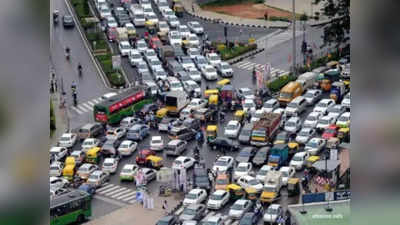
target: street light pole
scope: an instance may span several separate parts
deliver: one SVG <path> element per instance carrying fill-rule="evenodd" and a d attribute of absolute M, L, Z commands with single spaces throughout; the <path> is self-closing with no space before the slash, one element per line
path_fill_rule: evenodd
<path fill-rule="evenodd" d="M 293 52 L 292 51 L 293 57 L 293 66 L 292 64 L 293 70 L 293 75 L 296 76 L 296 34 L 296 23 L 295 6 L 295 0 L 292 0 L 292 15 L 293 33 L 293 44 L 292 48 Z"/>

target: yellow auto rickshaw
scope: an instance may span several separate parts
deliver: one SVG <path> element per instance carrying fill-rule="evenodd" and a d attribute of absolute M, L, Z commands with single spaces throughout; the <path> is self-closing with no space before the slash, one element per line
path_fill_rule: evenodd
<path fill-rule="evenodd" d="M 164 108 L 166 107 L 159 109 L 156 113 L 156 118 L 160 119 L 159 120 L 163 119 L 168 112 L 168 108 Z"/>
<path fill-rule="evenodd" d="M 339 63 L 338 61 L 331 61 L 327 63 L 326 62 L 326 67 L 330 68 L 331 69 L 336 69 L 338 67 Z"/>
<path fill-rule="evenodd" d="M 219 89 L 219 90 L 224 86 L 231 83 L 230 79 L 221 79 L 223 80 L 219 80 L 217 83 L 217 89 Z"/>
<path fill-rule="evenodd" d="M 320 160 L 320 156 L 311 156 L 307 158 L 306 162 L 306 166 L 307 168 L 311 168 L 313 164 L 319 160 Z"/>
<path fill-rule="evenodd" d="M 163 158 L 158 156 L 152 155 L 150 155 L 146 157 L 146 161 L 148 166 L 156 169 L 160 169 L 163 165 Z"/>
<path fill-rule="evenodd" d="M 213 140 L 217 137 L 217 133 L 218 127 L 215 125 L 208 125 L 206 129 L 207 141 L 207 142 L 211 142 Z"/>
<path fill-rule="evenodd" d="M 184 10 L 183 6 L 181 2 L 178 2 L 174 4 L 173 10 L 175 13 L 177 17 L 182 17 L 183 15 Z"/>
<path fill-rule="evenodd" d="M 245 194 L 245 192 L 242 187 L 236 184 L 229 184 L 227 187 L 227 189 L 230 193 L 231 199 L 235 200 L 243 198 Z"/>
<path fill-rule="evenodd" d="M 233 121 L 234 120 L 235 120 L 239 122 L 240 123 L 242 123 L 243 119 L 244 119 L 245 113 L 243 110 L 237 110 L 234 115 Z"/>
<path fill-rule="evenodd" d="M 65 162 L 65 166 L 63 170 L 63 177 L 68 180 L 71 181 L 73 178 L 75 174 L 75 166 L 76 166 L 75 162 L 75 158 L 71 156 L 70 156 L 66 158 Z"/>
<path fill-rule="evenodd" d="M 342 128 L 341 127 L 338 131 L 338 133 L 337 137 L 339 138 L 340 142 L 344 142 L 348 143 L 350 140 L 350 128 L 346 127 Z"/>
<path fill-rule="evenodd" d="M 218 95 L 212 94 L 214 95 L 210 95 L 208 100 L 208 104 L 211 105 L 217 106 L 218 104 L 219 99 Z"/>
<path fill-rule="evenodd" d="M 300 179 L 298 178 L 289 178 L 288 181 L 288 185 L 287 187 L 288 191 L 288 195 L 290 196 L 294 196 L 299 194 L 300 192 Z"/>
<path fill-rule="evenodd" d="M 145 26 L 150 34 L 155 34 L 156 30 L 156 23 L 155 23 L 152 21 L 148 20 L 145 22 Z"/>
<path fill-rule="evenodd" d="M 217 89 L 209 89 L 204 91 L 204 96 L 205 98 L 209 98 L 209 96 L 213 95 L 217 95 L 219 94 L 219 90 Z"/>
<path fill-rule="evenodd" d="M 326 147 L 330 149 L 337 149 L 338 145 L 339 147 L 340 142 L 339 138 L 335 137 L 330 137 L 332 138 L 329 138 L 327 142 Z"/>
<path fill-rule="evenodd" d="M 245 189 L 246 194 L 246 198 L 250 200 L 253 200 L 254 201 L 258 199 L 260 194 L 255 188 L 250 187 Z"/>
<path fill-rule="evenodd" d="M 100 161 L 101 151 L 100 153 L 101 148 L 99 147 L 94 147 L 90 149 L 86 152 L 86 157 L 85 161 L 89 163 L 93 163 L 96 164 Z"/>
<path fill-rule="evenodd" d="M 296 154 L 294 153 L 298 152 L 299 148 L 299 143 L 298 143 L 294 141 L 290 141 L 288 144 L 290 154 Z"/>

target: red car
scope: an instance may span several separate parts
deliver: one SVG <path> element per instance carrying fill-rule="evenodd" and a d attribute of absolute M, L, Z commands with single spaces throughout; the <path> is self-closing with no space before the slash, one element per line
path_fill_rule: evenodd
<path fill-rule="evenodd" d="M 332 137 L 336 137 L 337 136 L 339 127 L 335 125 L 331 125 L 326 129 L 325 130 L 323 134 L 322 133 L 322 138 L 328 140 Z"/>
<path fill-rule="evenodd" d="M 157 154 L 153 151 L 149 149 L 142 149 L 141 151 L 140 149 L 138 156 L 136 158 L 136 163 L 139 165 L 145 165 L 146 163 L 146 158 L 151 155 L 155 155 Z"/>
<path fill-rule="evenodd" d="M 156 36 L 154 36 L 150 39 L 149 43 L 150 47 L 155 50 L 159 49 L 162 45 L 162 43 L 160 39 Z"/>

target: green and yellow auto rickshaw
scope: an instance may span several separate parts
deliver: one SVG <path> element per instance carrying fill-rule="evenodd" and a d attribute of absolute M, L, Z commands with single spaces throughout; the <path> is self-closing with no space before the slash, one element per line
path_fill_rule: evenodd
<path fill-rule="evenodd" d="M 90 149 L 86 152 L 86 156 L 85 160 L 87 163 L 91 163 L 98 164 L 100 160 L 101 156 L 101 148 L 99 147 L 94 147 Z"/>
<path fill-rule="evenodd" d="M 242 187 L 236 184 L 230 184 L 227 186 L 227 190 L 231 193 L 230 194 L 231 199 L 235 200 L 243 198 L 245 196 L 245 192 Z"/>
<path fill-rule="evenodd" d="M 152 21 L 149 20 L 145 22 L 145 26 L 150 34 L 155 34 L 156 32 L 156 23 L 155 23 Z"/>
<path fill-rule="evenodd" d="M 74 174 L 75 176 L 76 167 L 75 158 L 71 156 L 70 156 L 66 158 L 65 163 L 65 167 L 63 169 L 63 177 L 68 180 L 70 181 L 73 180 Z"/>
<path fill-rule="evenodd" d="M 168 112 L 168 108 L 164 108 L 166 107 L 159 109 L 156 113 L 156 117 L 158 120 L 162 120 L 167 114 Z"/>
<path fill-rule="evenodd" d="M 208 125 L 206 129 L 207 141 L 208 143 L 215 139 L 217 136 L 217 132 L 218 128 L 217 125 Z"/>
<path fill-rule="evenodd" d="M 219 90 L 217 89 L 208 89 L 204 91 L 204 97 L 207 98 L 208 98 L 212 95 L 219 95 Z"/>
<path fill-rule="evenodd" d="M 306 162 L 306 166 L 307 168 L 311 168 L 313 164 L 319 160 L 320 160 L 320 156 L 311 156 L 307 158 Z"/>
<path fill-rule="evenodd" d="M 150 155 L 146 157 L 147 166 L 155 169 L 160 169 L 163 165 L 163 158 L 158 156 L 152 155 Z"/>
<path fill-rule="evenodd" d="M 350 141 L 350 128 L 348 127 L 343 127 L 345 128 L 340 128 L 338 131 L 337 137 L 339 138 L 340 142 L 344 142 L 349 143 Z"/>
<path fill-rule="evenodd" d="M 230 79 L 221 79 L 223 80 L 219 80 L 216 84 L 217 84 L 217 89 L 221 90 L 222 87 L 226 85 L 231 83 Z"/>
<path fill-rule="evenodd" d="M 218 95 L 212 94 L 214 95 L 210 95 L 208 101 L 208 103 L 209 105 L 218 106 L 219 99 Z"/>
<path fill-rule="evenodd" d="M 289 149 L 289 154 L 292 154 L 290 155 L 297 153 L 299 149 L 299 143 L 298 143 L 294 141 L 289 141 L 288 145 Z"/>
<path fill-rule="evenodd" d="M 288 191 L 288 195 L 291 196 L 295 196 L 299 194 L 300 192 L 300 179 L 298 178 L 292 178 L 288 179 L 288 185 L 287 187 Z"/>
<path fill-rule="evenodd" d="M 260 195 L 260 192 L 256 192 L 258 191 L 254 188 L 250 187 L 245 189 L 246 194 L 246 198 L 250 200 L 254 201 L 258 199 Z"/>
<path fill-rule="evenodd" d="M 234 115 L 233 121 L 234 120 L 235 120 L 239 122 L 239 123 L 243 123 L 242 122 L 245 116 L 245 114 L 244 110 L 237 110 Z"/>

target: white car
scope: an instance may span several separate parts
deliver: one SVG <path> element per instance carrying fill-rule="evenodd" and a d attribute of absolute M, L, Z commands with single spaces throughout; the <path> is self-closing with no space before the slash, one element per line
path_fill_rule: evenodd
<path fill-rule="evenodd" d="M 264 103 L 262 108 L 264 111 L 265 112 L 270 113 L 268 112 L 272 112 L 276 109 L 279 108 L 279 101 L 277 99 L 271 98 L 273 99 L 270 99 Z"/>
<path fill-rule="evenodd" d="M 100 8 L 99 13 L 101 18 L 106 18 L 112 16 L 111 13 L 111 11 L 107 5 L 102 5 Z"/>
<path fill-rule="evenodd" d="M 121 56 L 129 56 L 130 52 L 132 49 L 132 48 L 129 42 L 127 41 L 123 41 L 119 42 L 118 46 Z"/>
<path fill-rule="evenodd" d="M 303 128 L 316 128 L 316 127 L 321 116 L 321 113 L 317 112 L 311 112 L 306 118 L 303 123 Z"/>
<path fill-rule="evenodd" d="M 57 177 L 62 175 L 62 172 L 64 164 L 61 162 L 56 161 L 54 162 L 50 165 L 49 174 L 50 176 L 54 176 Z"/>
<path fill-rule="evenodd" d="M 267 208 L 266 212 L 263 217 L 263 220 L 265 224 L 273 224 L 277 222 L 278 217 L 282 215 L 283 213 L 283 211 L 282 207 L 278 204 L 272 204 Z"/>
<path fill-rule="evenodd" d="M 313 89 L 309 90 L 303 95 L 305 99 L 306 100 L 308 105 L 312 105 L 314 104 L 321 99 L 322 95 L 322 91 L 319 89 Z"/>
<path fill-rule="evenodd" d="M 247 175 L 251 175 L 251 173 L 253 168 L 252 164 L 247 162 L 242 162 L 238 164 L 234 171 L 233 175 L 233 179 L 236 180 L 240 177 Z"/>
<path fill-rule="evenodd" d="M 351 105 L 351 97 L 350 93 L 349 93 L 345 95 L 341 103 L 341 105 L 343 105 L 346 109 L 350 109 Z"/>
<path fill-rule="evenodd" d="M 201 73 L 195 68 L 189 68 L 187 72 L 188 72 L 189 77 L 194 81 L 197 82 L 201 82 Z"/>
<path fill-rule="evenodd" d="M 285 124 L 284 130 L 288 132 L 289 133 L 297 133 L 301 128 L 301 119 L 298 117 L 291 117 Z"/>
<path fill-rule="evenodd" d="M 187 37 L 188 42 L 189 40 L 189 45 L 192 47 L 196 47 L 200 46 L 200 41 L 198 37 L 194 34 L 189 34 Z"/>
<path fill-rule="evenodd" d="M 208 100 L 207 99 L 197 98 L 193 98 L 188 105 L 187 108 L 189 108 L 193 110 L 206 107 L 208 103 Z"/>
<path fill-rule="evenodd" d="M 307 143 L 310 139 L 316 135 L 316 133 L 315 129 L 311 128 L 302 128 L 298 134 L 297 135 L 295 139 L 297 143 L 303 144 Z"/>
<path fill-rule="evenodd" d="M 238 91 L 238 95 L 245 99 L 253 99 L 253 100 L 255 99 L 254 90 L 253 90 L 249 88 L 239 88 Z"/>
<path fill-rule="evenodd" d="M 191 34 L 189 28 L 185 25 L 180 25 L 177 30 L 178 30 L 181 36 L 183 37 L 187 37 Z"/>
<path fill-rule="evenodd" d="M 152 14 L 154 14 L 154 12 L 152 8 L 151 9 L 151 5 L 150 7 L 145 7 L 141 6 L 143 7 L 143 12 L 145 16 L 146 17 Z"/>
<path fill-rule="evenodd" d="M 126 133 L 126 129 L 121 127 L 116 127 L 118 128 L 115 128 L 107 130 L 106 135 L 107 140 L 113 140 L 122 138 Z"/>
<path fill-rule="evenodd" d="M 256 108 L 256 104 L 255 104 L 253 99 L 245 99 L 243 105 L 242 105 L 244 112 L 253 114 L 254 112 L 255 114 Z"/>
<path fill-rule="evenodd" d="M 74 146 L 77 140 L 77 134 L 73 133 L 64 133 L 59 139 L 58 143 L 60 147 L 63 147 L 70 148 Z"/>
<path fill-rule="evenodd" d="M 124 140 L 120 145 L 118 148 L 118 151 L 120 155 L 125 156 L 129 156 L 133 154 L 137 148 L 137 143 L 133 141 L 129 140 Z"/>
<path fill-rule="evenodd" d="M 256 179 L 260 181 L 262 183 L 264 183 L 265 179 L 267 176 L 268 172 L 272 170 L 272 167 L 268 165 L 263 165 L 257 173 L 256 175 Z"/>
<path fill-rule="evenodd" d="M 190 69 L 188 68 L 195 68 L 195 65 L 191 58 L 187 56 L 183 56 L 183 58 L 182 56 L 180 62 L 182 66 L 186 71 Z"/>
<path fill-rule="evenodd" d="M 126 129 L 128 129 L 134 125 L 136 122 L 137 124 L 137 119 L 136 119 L 133 117 L 126 117 L 122 119 L 120 123 L 120 126 Z"/>
<path fill-rule="evenodd" d="M 138 165 L 134 164 L 125 164 L 120 173 L 120 179 L 121 181 L 126 180 L 133 181 L 140 167 Z"/>
<path fill-rule="evenodd" d="M 134 33 L 136 34 L 136 30 L 134 25 L 130 22 L 129 23 L 125 23 L 124 26 L 127 30 L 128 32 L 129 34 L 129 32 Z"/>
<path fill-rule="evenodd" d="M 69 152 L 67 148 L 65 147 L 51 147 L 49 153 L 50 151 L 50 159 L 54 160 L 55 161 L 59 161 L 66 157 L 67 156 Z"/>
<path fill-rule="evenodd" d="M 236 138 L 239 134 L 241 128 L 241 124 L 236 120 L 233 120 L 229 121 L 225 128 L 224 136 L 231 138 Z"/>
<path fill-rule="evenodd" d="M 316 112 L 321 112 L 324 116 L 327 112 L 328 108 L 329 108 L 335 105 L 335 101 L 331 99 L 321 99 L 318 104 L 314 107 L 313 111 Z"/>
<path fill-rule="evenodd" d="M 170 30 L 170 29 L 166 21 L 159 21 L 158 25 L 158 29 L 161 33 L 162 32 L 168 33 Z"/>
<path fill-rule="evenodd" d="M 168 33 L 168 37 L 170 45 L 182 45 L 182 37 L 180 33 L 178 31 L 174 30 Z"/>
<path fill-rule="evenodd" d="M 183 156 L 179 156 L 179 157 L 175 159 L 172 165 L 172 168 L 175 169 L 182 169 L 180 168 L 188 169 L 194 166 L 195 159 L 191 157 Z"/>
<path fill-rule="evenodd" d="M 220 209 L 228 203 L 230 198 L 230 193 L 224 190 L 216 190 L 215 192 L 211 194 L 207 202 L 207 208 L 210 209 L 216 210 Z"/>
<path fill-rule="evenodd" d="M 170 86 L 170 90 L 173 91 L 184 91 L 184 89 L 181 83 L 177 78 L 173 77 L 168 77 L 168 81 Z"/>
<path fill-rule="evenodd" d="M 152 136 L 150 142 L 150 149 L 155 151 L 159 151 L 163 150 L 164 146 L 164 144 L 163 140 L 161 136 Z"/>
<path fill-rule="evenodd" d="M 256 110 L 254 114 L 252 116 L 250 122 L 253 123 L 259 121 L 262 116 L 264 113 L 263 109 L 258 109 L 260 110 Z"/>
<path fill-rule="evenodd" d="M 190 91 L 194 91 L 194 97 L 201 97 L 201 88 L 195 81 L 191 80 L 186 80 L 188 81 L 184 81 L 184 87 L 187 92 L 190 93 Z"/>
<path fill-rule="evenodd" d="M 150 13 L 146 16 L 145 16 L 147 21 L 150 21 L 154 23 L 154 24 L 158 24 L 159 21 L 157 15 L 154 13 Z"/>
<path fill-rule="evenodd" d="M 184 120 L 191 117 L 192 113 L 192 109 L 187 107 L 183 108 L 185 109 L 182 109 L 179 115 L 179 118 L 182 120 Z"/>
<path fill-rule="evenodd" d="M 218 78 L 216 69 L 212 66 L 210 65 L 206 65 L 202 67 L 201 66 L 201 71 L 203 75 L 206 80 L 216 80 Z"/>
<path fill-rule="evenodd" d="M 157 54 L 154 49 L 147 49 L 144 53 L 145 60 L 148 62 L 151 60 L 159 60 L 158 56 L 157 55 Z"/>
<path fill-rule="evenodd" d="M 145 40 L 143 39 L 141 39 L 137 41 L 136 44 L 136 48 L 140 53 L 144 53 L 148 48 L 148 46 Z"/>
<path fill-rule="evenodd" d="M 199 49 L 197 48 L 189 48 L 187 51 L 187 55 L 193 60 L 198 56 L 202 55 L 201 54 Z"/>
<path fill-rule="evenodd" d="M 186 206 L 190 205 L 191 204 L 199 204 L 205 201 L 207 197 L 207 193 L 206 190 L 197 188 L 196 189 L 192 189 L 188 194 L 187 193 L 183 201 L 183 205 Z"/>
<path fill-rule="evenodd" d="M 295 173 L 296 171 L 294 167 L 283 166 L 285 167 L 281 167 L 279 171 L 283 172 L 282 173 L 282 183 L 285 187 L 288 183 L 288 181 L 291 177 L 292 179 L 295 175 Z"/>
<path fill-rule="evenodd" d="M 100 140 L 96 138 L 86 138 L 83 142 L 81 146 L 82 147 L 82 151 L 86 152 L 88 150 L 94 147 L 95 147 L 99 146 L 100 142 Z"/>
<path fill-rule="evenodd" d="M 212 170 L 215 174 L 217 171 L 222 173 L 227 171 L 233 168 L 233 165 L 234 161 L 233 157 L 229 156 L 222 156 L 217 159 L 217 160 L 214 164 L 212 168 Z"/>
<path fill-rule="evenodd" d="M 350 112 L 347 112 L 343 113 L 343 114 L 339 116 L 338 120 L 336 121 L 336 125 L 340 127 L 350 127 L 350 116 L 351 116 Z"/>
<path fill-rule="evenodd" d="M 50 177 L 49 180 L 50 185 L 50 189 L 54 191 L 65 187 L 69 182 L 65 178 L 59 177 Z"/>
<path fill-rule="evenodd" d="M 230 218 L 235 219 L 240 219 L 246 212 L 250 211 L 252 207 L 252 203 L 251 200 L 245 199 L 237 199 L 234 204 L 230 207 L 229 214 L 228 214 Z"/>
<path fill-rule="evenodd" d="M 151 58 L 148 62 L 148 64 L 152 72 L 154 73 L 155 71 L 162 70 L 163 68 L 161 61 L 157 58 L 158 59 Z"/>
<path fill-rule="evenodd" d="M 101 99 L 104 100 L 102 101 L 107 100 L 113 97 L 119 95 L 115 92 L 111 92 L 107 93 L 101 96 Z"/>
<path fill-rule="evenodd" d="M 158 172 L 154 169 L 148 168 L 140 168 L 138 172 L 142 173 L 144 176 L 144 184 L 146 184 L 146 185 L 151 181 L 155 179 L 156 179 L 156 172 Z"/>
<path fill-rule="evenodd" d="M 114 174 L 116 171 L 118 166 L 118 162 L 119 162 L 118 158 L 105 158 L 105 159 L 102 165 L 102 171 L 108 173 Z"/>
<path fill-rule="evenodd" d="M 217 70 L 221 77 L 232 77 L 234 72 L 231 66 L 226 62 L 222 62 L 217 66 Z"/>
<path fill-rule="evenodd" d="M 200 24 L 199 22 L 195 21 L 189 21 L 187 24 L 187 25 L 192 32 L 198 35 L 200 35 L 204 33 L 204 29 Z"/>
<path fill-rule="evenodd" d="M 237 180 L 237 184 L 241 186 L 243 189 L 250 188 L 250 187 L 255 189 L 258 193 L 262 191 L 263 187 L 263 185 L 259 180 L 254 177 L 249 175 L 244 175 L 246 176 L 239 177 Z"/>
<path fill-rule="evenodd" d="M 115 18 L 116 17 L 111 16 L 107 16 L 109 17 L 106 17 L 107 27 L 110 28 L 114 28 L 118 27 L 118 24 Z"/>
<path fill-rule="evenodd" d="M 309 142 L 308 140 L 307 144 L 306 144 L 304 149 L 311 155 L 316 155 L 324 148 L 326 144 L 326 140 L 325 139 L 314 137 L 316 138 L 312 138 Z"/>
<path fill-rule="evenodd" d="M 137 65 L 138 63 L 143 61 L 143 58 L 140 52 L 136 49 L 132 49 L 130 52 L 129 57 L 129 61 L 132 67 L 138 66 Z"/>
<path fill-rule="evenodd" d="M 331 124 L 335 124 L 335 118 L 328 116 L 322 116 L 318 121 L 317 126 L 316 124 L 316 129 L 319 130 L 324 130 L 330 126 Z"/>
<path fill-rule="evenodd" d="M 214 67 L 215 67 L 219 64 L 221 63 L 221 58 L 215 53 L 208 53 L 206 56 L 206 58 L 210 64 Z"/>
<path fill-rule="evenodd" d="M 172 17 L 170 16 L 175 16 L 175 14 L 173 10 L 168 7 L 169 8 L 164 8 L 161 12 L 162 16 L 165 18 Z"/>
<path fill-rule="evenodd" d="M 306 162 L 306 161 L 310 155 L 309 152 L 305 151 L 306 152 L 299 152 L 295 153 L 295 154 L 292 158 L 289 164 L 289 166 L 293 167 L 297 170 L 300 170 L 305 166 Z"/>
<path fill-rule="evenodd" d="M 81 165 L 76 173 L 76 175 L 80 177 L 82 179 L 87 180 L 89 178 L 90 174 L 97 170 L 98 170 L 98 166 L 94 164 L 89 163 L 85 163 Z"/>
<path fill-rule="evenodd" d="M 328 116 L 330 116 L 334 118 L 335 118 L 335 122 L 339 116 L 346 111 L 346 108 L 343 106 L 339 104 L 337 104 L 332 107 L 331 107 L 327 110 L 328 112 Z"/>
<path fill-rule="evenodd" d="M 170 26 L 170 27 L 175 28 L 179 26 L 180 24 L 180 23 L 179 19 L 175 16 L 171 16 L 165 19 L 167 20 L 167 21 Z"/>

